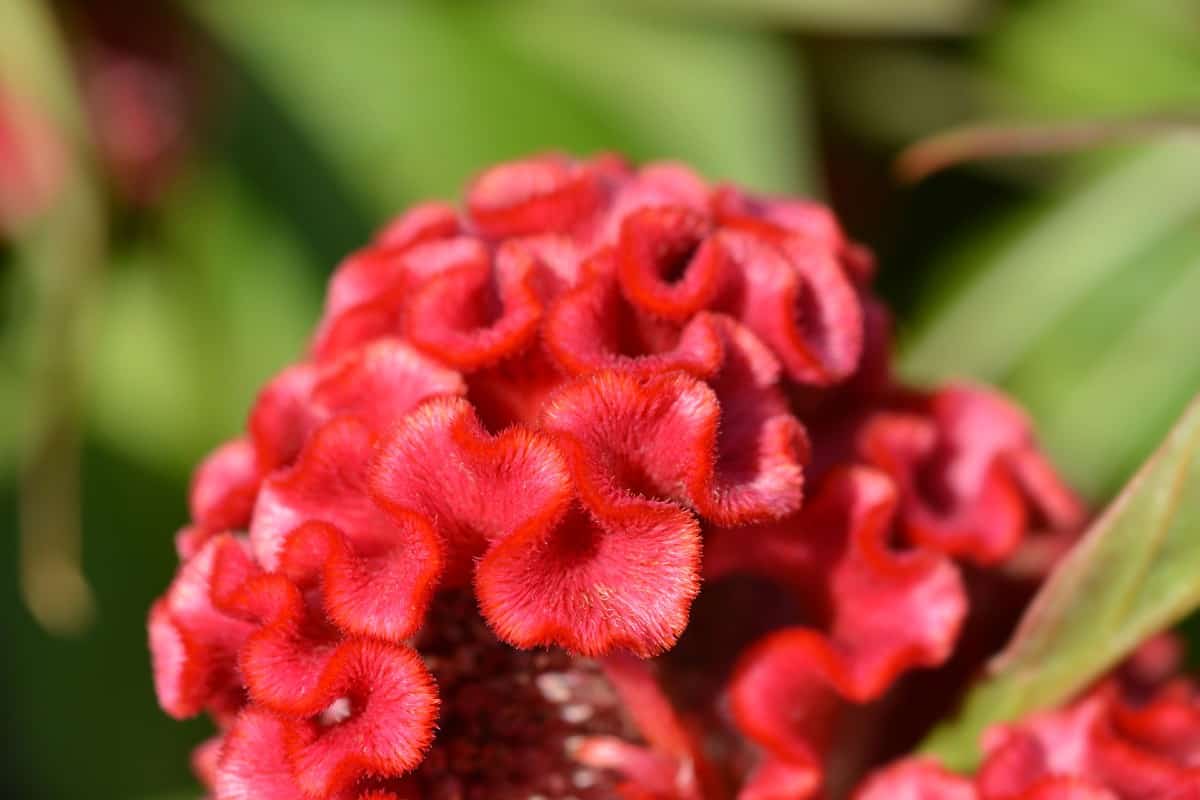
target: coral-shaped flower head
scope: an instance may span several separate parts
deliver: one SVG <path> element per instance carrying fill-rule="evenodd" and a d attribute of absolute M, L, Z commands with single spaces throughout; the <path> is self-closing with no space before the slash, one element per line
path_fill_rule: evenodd
<path fill-rule="evenodd" d="M 494 167 L 470 184 L 463 209 L 435 203 L 410 208 L 337 268 L 307 358 L 282 370 L 257 397 L 245 434 L 215 450 L 195 473 L 190 523 L 177 539 L 181 572 L 151 614 L 150 637 L 160 702 L 175 717 L 211 712 L 221 733 L 197 758 L 216 798 L 605 797 L 716 797 L 745 782 L 752 797 L 782 785 L 817 790 L 833 709 L 882 697 L 904 672 L 945 662 L 969 609 L 956 556 L 991 565 L 1017 551 L 1031 526 L 1072 526 L 1078 507 L 1037 453 L 1024 420 L 998 397 L 965 387 L 927 395 L 899 389 L 889 377 L 886 313 L 869 292 L 872 262 L 820 205 L 710 186 L 684 167 L 664 163 L 635 169 L 608 155 L 581 162 L 553 155 Z M 717 587 L 745 575 L 780 588 L 793 615 L 715 645 L 730 657 L 701 681 L 702 661 L 641 662 L 735 624 L 713 608 L 693 608 L 703 577 Z M 716 765 L 707 751 L 715 735 L 738 741 L 738 765 Z M 670 689 L 675 681 L 711 689 L 699 708 Z M 785 709 L 807 701 L 831 712 L 798 722 Z M 706 730 L 700 718 L 732 713 Z"/>

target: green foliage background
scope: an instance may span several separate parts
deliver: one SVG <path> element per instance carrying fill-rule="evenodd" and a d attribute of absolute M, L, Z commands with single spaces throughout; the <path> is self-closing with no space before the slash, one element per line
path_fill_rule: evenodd
<path fill-rule="evenodd" d="M 18 502 L 20 453 L 48 409 L 36 389 L 39 338 L 58 335 L 41 311 L 37 248 L 10 241 L 0 253 L 0 683 L 0 792 L 19 798 L 194 798 L 186 764 L 189 747 L 205 735 L 205 723 L 175 724 L 155 708 L 144 641 L 144 615 L 175 569 L 171 535 L 184 520 L 188 470 L 206 451 L 238 430 L 257 385 L 301 350 L 331 268 L 391 214 L 420 197 L 454 197 L 468 176 L 494 161 L 549 149 L 686 160 L 710 178 L 729 178 L 762 190 L 822 195 L 881 257 L 880 288 L 897 310 L 904 373 L 921 381 L 963 376 L 999 382 L 1026 402 L 1055 461 L 1090 498 L 1105 499 L 1151 449 L 1200 383 L 1200 139 L 1184 130 L 1081 153 L 972 163 L 905 187 L 890 170 L 901 147 L 963 123 L 1092 120 L 1200 112 L 1200 7 L 1192 0 L 721 0 L 606 3 L 495 0 L 491 2 L 198 0 L 173 4 L 177 23 L 205 54 L 206 107 L 189 156 L 166 195 L 151 208 L 123 208 L 98 180 L 107 254 L 79 289 L 83 331 L 80 398 L 83 568 L 94 594 L 95 619 L 77 635 L 55 635 L 37 624 L 19 594 Z M 49 21 L 49 39 L 0 20 L 0 79 L 28 83 L 68 108 L 42 50 L 70 47 L 57 24 L 74 4 L 5 0 Z"/>

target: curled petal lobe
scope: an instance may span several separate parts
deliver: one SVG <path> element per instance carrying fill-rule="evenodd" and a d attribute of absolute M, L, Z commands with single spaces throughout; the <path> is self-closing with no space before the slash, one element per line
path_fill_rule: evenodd
<path fill-rule="evenodd" d="M 546 402 L 542 427 L 557 434 L 574 460 L 574 471 L 584 497 L 596 505 L 600 496 L 636 496 L 673 499 L 690 505 L 712 520 L 745 522 L 779 517 L 800 507 L 802 482 L 801 463 L 806 456 L 806 442 L 798 423 L 779 408 L 768 408 L 766 421 L 752 398 L 733 408 L 746 414 L 732 417 L 722 430 L 722 407 L 711 387 L 683 373 L 642 376 L 608 370 L 574 381 Z M 729 347 L 727 362 L 731 376 L 741 380 L 745 353 Z"/>
<path fill-rule="evenodd" d="M 614 198 L 591 238 L 592 247 L 612 246 L 617 242 L 625 219 L 640 210 L 665 206 L 688 209 L 703 213 L 709 205 L 709 191 L 703 180 L 689 168 L 681 164 L 669 162 L 660 162 L 645 166 L 633 176 L 627 175 L 620 182 Z"/>
<path fill-rule="evenodd" d="M 424 243 L 450 239 L 459 232 L 457 214 L 452 207 L 438 203 L 429 203 L 416 206 L 389 223 L 377 234 L 372 245 L 351 255 L 340 264 L 331 279 L 327 293 L 325 311 L 326 320 L 336 318 L 349 309 L 376 298 L 403 283 L 406 277 L 406 252 Z"/>
<path fill-rule="evenodd" d="M 888 550 L 887 537 L 897 498 L 890 482 L 881 474 L 858 467 L 831 474 L 802 516 L 801 528 L 806 536 L 841 540 L 845 549 L 831 566 L 828 589 L 830 618 L 827 632 L 805 628 L 785 628 L 763 638 L 742 657 L 731 684 L 731 706 L 740 728 L 777 758 L 799 765 L 816 763 L 838 710 L 838 697 L 861 703 L 878 698 L 903 672 L 914 667 L 936 665 L 948 657 L 967 607 L 958 573 L 945 559 L 922 552 L 898 553 Z M 838 548 L 825 545 L 826 557 Z M 806 709 L 799 717 L 795 709 Z"/>
<path fill-rule="evenodd" d="M 288 536 L 281 561 L 282 570 L 300 584 L 308 583 L 315 578 L 319 581 L 323 607 L 332 622 L 348 634 L 356 634 L 397 642 L 412 636 L 422 624 L 442 567 L 439 542 L 431 524 L 416 514 L 394 516 L 395 534 L 387 542 L 372 546 L 357 545 L 334 526 L 319 522 L 307 522 Z"/>
<path fill-rule="evenodd" d="M 372 246 L 353 253 L 341 262 L 330 279 L 326 299 L 323 329 L 348 312 L 381 297 L 405 282 L 406 275 L 403 248 Z"/>
<path fill-rule="evenodd" d="M 237 692 L 236 653 L 253 629 L 249 624 L 220 610 L 214 603 L 211 595 L 215 573 L 223 550 L 240 550 L 244 546 L 226 535 L 211 540 L 189 561 L 182 567 L 165 595 L 153 606 L 148 626 L 156 693 L 161 707 L 174 717 L 183 718 L 195 715 L 213 703 L 221 702 Z"/>
<path fill-rule="evenodd" d="M 566 292 L 547 312 L 543 336 L 546 348 L 566 371 L 577 375 L 610 368 L 647 373 L 680 370 L 703 376 L 711 374 L 719 367 L 722 351 L 719 332 L 708 315 L 698 315 L 681 327 L 650 317 L 629 305 L 619 290 L 614 277 L 604 268 L 592 268 L 577 288 Z"/>
<path fill-rule="evenodd" d="M 312 403 L 320 420 L 342 415 L 351 415 L 360 418 L 376 434 L 385 432 L 403 415 L 429 397 L 465 393 L 465 385 L 460 374 L 433 361 L 399 340 L 384 339 L 348 354 L 325 369 L 312 389 Z"/>
<path fill-rule="evenodd" d="M 807 431 L 792 414 L 779 386 L 780 363 L 752 332 L 727 317 L 719 319 L 724 342 L 724 359 L 719 372 L 708 380 L 721 406 L 721 418 L 717 433 L 716 454 L 711 475 L 705 476 L 693 492 L 697 507 L 704 516 L 722 525 L 743 524 L 781 518 L 800 508 L 804 479 L 804 466 L 810 457 Z"/>
<path fill-rule="evenodd" d="M 570 231 L 598 212 L 605 201 L 605 194 L 600 175 L 590 164 L 573 162 L 563 156 L 550 155 L 499 166 L 485 172 L 470 187 L 467 194 L 467 205 L 472 222 L 486 237 L 497 238 Z"/>
<path fill-rule="evenodd" d="M 919 417 L 899 413 L 878 415 L 862 432 L 863 449 L 870 461 L 892 475 L 905 489 L 904 527 L 909 538 L 919 544 L 987 564 L 996 563 L 1011 554 L 1020 542 L 1025 526 L 1026 518 L 1019 490 L 1002 464 L 990 461 L 966 495 L 947 493 L 945 489 L 936 489 L 937 501 L 928 500 L 926 493 L 933 485 L 931 479 L 920 480 L 922 475 L 939 474 L 937 429 L 930 422 Z"/>
<path fill-rule="evenodd" d="M 365 776 L 399 776 L 412 770 L 420 761 L 432 740 L 439 703 L 433 681 L 415 650 L 358 638 L 340 647 L 329 668 L 331 687 L 336 699 L 327 713 L 314 720 L 289 723 L 286 737 L 287 749 L 300 787 L 310 796 L 325 797 L 348 788 Z"/>
<path fill-rule="evenodd" d="M 465 265 L 432 278 L 424 284 L 411 300 L 407 323 L 408 338 L 424 351 L 443 362 L 465 370 L 473 370 L 520 352 L 530 344 L 541 318 L 542 307 L 534 284 L 537 264 L 531 255 L 517 251 L 502 262 L 506 269 L 493 271 L 491 264 L 485 261 Z"/>
<path fill-rule="evenodd" d="M 304 446 L 312 432 L 323 423 L 337 416 L 356 416 L 377 434 L 386 430 L 407 412 L 429 397 L 446 394 L 463 394 L 466 387 L 461 375 L 422 355 L 407 344 L 397 339 L 380 339 L 321 365 L 303 364 L 286 369 L 275 378 L 259 396 L 251 416 L 250 427 L 260 468 L 266 473 L 291 464 Z"/>
<path fill-rule="evenodd" d="M 673 645 L 686 624 L 689 605 L 697 592 L 700 545 L 698 525 L 686 512 L 668 504 L 630 499 L 595 512 L 576 506 L 550 525 L 539 519 L 493 545 L 481 561 L 476 574 L 476 591 L 484 616 L 502 639 L 522 648 L 555 644 L 578 654 L 597 655 L 623 648 L 644 657 L 659 653 Z"/>
<path fill-rule="evenodd" d="M 431 520 L 442 543 L 448 585 L 468 583 L 473 560 L 482 554 L 490 542 L 499 540 L 524 527 L 543 528 L 560 517 L 571 500 L 570 479 L 565 462 L 554 443 L 544 435 L 516 425 L 492 437 L 483 428 L 471 405 L 464 399 L 444 398 L 429 402 L 405 419 L 381 444 L 378 454 L 371 465 L 370 488 L 375 500 L 389 509 L 414 511 Z"/>
<path fill-rule="evenodd" d="M 316 368 L 309 364 L 298 364 L 285 369 L 269 382 L 259 394 L 251 412 L 248 426 L 259 466 L 264 473 L 291 463 L 302 447 L 312 424 L 312 414 L 309 403 L 310 394 L 318 376 Z"/>
<path fill-rule="evenodd" d="M 253 701 L 277 713 L 295 716 L 313 716 L 336 699 L 335 688 L 332 684 L 337 675 L 332 663 L 338 648 L 339 636 L 315 609 L 308 607 L 300 589 L 283 575 L 270 574 L 248 581 L 237 598 L 247 616 L 257 617 L 261 624 L 238 653 L 239 669 L 249 695 Z"/>
<path fill-rule="evenodd" d="M 330 421 L 314 433 L 294 466 L 274 474 L 265 481 L 253 518 L 250 534 L 257 558 L 270 570 L 277 569 L 279 555 L 288 534 L 306 521 L 319 520 L 333 524 L 371 549 L 384 548 L 391 539 L 398 539 L 394 524 L 387 514 L 373 502 L 367 491 L 367 465 L 374 451 L 374 437 L 365 425 L 352 416 Z"/>
<path fill-rule="evenodd" d="M 403 247 L 375 246 L 356 253 L 340 266 L 331 281 L 329 298 L 323 318 L 313 338 L 311 349 L 314 359 L 324 362 L 376 339 L 402 335 L 408 314 L 408 302 L 411 292 L 426 281 L 445 272 L 487 260 L 488 252 L 484 244 L 471 237 L 449 235 L 443 238 L 431 237 L 411 242 Z"/>
<path fill-rule="evenodd" d="M 262 709 L 248 708 L 239 717 L 225 737 L 215 781 L 214 791 L 216 800 L 297 800 L 303 795 L 294 778 L 291 764 L 285 753 L 285 736 L 287 724 L 284 720 Z"/>
<path fill-rule="evenodd" d="M 410 290 L 406 284 L 402 283 L 365 302 L 356 305 L 335 317 L 327 317 L 318 328 L 310 347 L 311 357 L 318 362 L 328 362 L 378 339 L 393 337 L 402 333 Z"/>
<path fill-rule="evenodd" d="M 984 564 L 994 564 L 1015 552 L 1032 520 L 1042 520 L 1053 528 L 1068 529 L 1082 521 L 1082 507 L 1049 469 L 1034 447 L 1026 418 L 996 394 L 963 387 L 942 390 L 931 398 L 929 413 L 886 412 L 876 415 L 861 429 L 859 450 L 871 462 L 888 472 L 903 488 L 905 499 L 902 514 L 906 533 L 914 542 Z"/>
<path fill-rule="evenodd" d="M 459 232 L 460 228 L 458 212 L 452 205 L 439 202 L 428 202 L 416 205 L 386 224 L 374 237 L 374 243 L 378 246 L 403 250 L 426 241 L 448 238 Z"/>
<path fill-rule="evenodd" d="M 204 460 L 193 476 L 189 500 L 193 522 L 208 529 L 216 531 L 245 529 L 249 522 L 260 479 L 257 458 L 253 444 L 247 439 L 237 439 L 220 447 Z"/>
<path fill-rule="evenodd" d="M 703 215 L 683 207 L 657 207 L 635 212 L 624 220 L 617 250 L 618 275 L 622 290 L 629 301 L 649 313 L 672 320 L 683 321 L 709 306 L 718 293 L 725 275 L 724 253 L 719 246 L 708 240 L 709 223 Z"/>
<path fill-rule="evenodd" d="M 728 311 L 753 330 L 778 356 L 790 377 L 799 383 L 826 386 L 844 380 L 857 366 L 862 353 L 864 330 L 862 307 L 852 285 L 827 251 L 795 237 L 785 238 L 776 243 L 737 229 L 720 233 L 720 244 L 733 264 L 732 273 L 740 277 L 739 283 L 717 302 L 716 309 Z"/>

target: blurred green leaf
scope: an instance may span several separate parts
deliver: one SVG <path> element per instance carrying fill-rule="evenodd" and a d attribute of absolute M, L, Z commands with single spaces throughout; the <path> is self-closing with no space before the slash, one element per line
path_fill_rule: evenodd
<path fill-rule="evenodd" d="M 972 769 L 980 759 L 979 739 L 989 725 L 1062 703 L 1131 652 L 1149 636 L 1174 624 L 1200 604 L 1200 494 L 1200 399 L 1199 395 L 1153 456 L 1054 571 L 1035 598 L 1007 649 L 993 662 L 988 677 L 970 693 L 960 717 L 937 728 L 922 749 L 954 769 Z"/>
<path fill-rule="evenodd" d="M 1091 497 L 1107 497 L 1146 454 L 1193 394 L 1200 390 L 1200 362 L 1196 358 L 1196 342 L 1200 342 L 1200 314 L 1195 313 L 1200 294 L 1200 218 L 1199 214 L 1131 260 L 1113 278 L 1100 284 L 1054 325 L 1006 379 L 1006 386 L 1020 397 L 1038 421 L 1044 445 L 1067 465 L 1072 483 Z"/>
<path fill-rule="evenodd" d="M 1196 6 L 1194 0 L 1109 0 L 1099 3 L 1094 0 L 1039 0 L 1016 5 L 982 46 L 982 67 L 993 78 L 1004 83 L 1022 112 L 1039 118 L 1118 114 L 1136 115 L 1194 108 L 1200 100 L 1200 42 L 1196 35 Z"/>
<path fill-rule="evenodd" d="M 106 290 L 92 372 L 91 422 L 104 441 L 148 464 L 175 471 L 187 469 L 204 452 L 240 431 L 258 385 L 301 352 L 316 314 L 320 288 L 302 250 L 275 214 L 256 204 L 238 182 L 218 169 L 194 175 L 166 205 L 159 234 L 119 256 Z"/>
<path fill-rule="evenodd" d="M 973 275 L 967 284 L 930 303 L 905 343 L 903 370 L 917 379 L 934 379 L 958 372 L 993 380 L 1004 376 L 1046 329 L 1091 288 L 1110 277 L 1151 242 L 1200 213 L 1200 143 L 1183 136 L 1146 150 L 1119 166 L 1061 191 L 1042 211 L 1025 220 L 983 250 L 976 239 L 967 243 L 957 257 L 938 271 L 938 278 L 954 272 Z"/>
<path fill-rule="evenodd" d="M 620 136 L 627 130 L 635 147 L 628 154 L 639 159 L 666 158 L 686 161 L 711 178 L 733 179 L 766 191 L 794 192 L 812 188 L 816 182 L 810 157 L 811 135 L 803 124 L 806 97 L 803 66 L 776 36 L 760 32 L 726 31 L 686 24 L 670 25 L 633 16 L 572 9 L 545 2 L 513 2 L 481 6 L 480 24 L 503 42 L 506 49 L 537 62 L 539 73 L 565 76 L 574 93 L 586 98 L 617 124 Z"/>
<path fill-rule="evenodd" d="M 767 33 L 637 21 L 599 11 L 517 0 L 499 4 L 398 3 L 364 0 L 334 4 L 218 1 L 193 3 L 196 14 L 302 125 L 312 140 L 381 217 L 422 196 L 456 196 L 464 180 L 493 162 L 551 148 L 579 152 L 616 148 L 635 158 L 671 156 L 686 158 L 709 175 L 733 177 L 772 189 L 795 189 L 806 177 L 806 135 L 794 106 L 803 99 L 800 68 L 791 61 L 783 43 Z"/>
<path fill-rule="evenodd" d="M 986 19 L 990 3 L 985 0 L 906 0 L 902 2 L 882 2 L 878 0 L 640 0 L 639 7 L 650 7 L 679 12 L 712 14 L 736 20 L 782 24 L 823 31 L 879 34 L 912 33 L 951 33 L 974 29 Z"/>

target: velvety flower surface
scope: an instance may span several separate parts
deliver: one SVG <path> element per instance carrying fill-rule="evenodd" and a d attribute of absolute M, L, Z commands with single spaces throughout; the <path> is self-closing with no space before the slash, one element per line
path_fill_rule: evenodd
<path fill-rule="evenodd" d="M 243 435 L 215 449 L 194 474 L 190 521 L 177 538 L 180 573 L 150 614 L 150 639 L 159 702 L 174 717 L 211 714 L 219 734 L 196 753 L 197 771 L 216 798 L 798 798 L 822 796 L 895 752 L 881 736 L 888 710 L 902 707 L 909 674 L 950 663 L 941 690 L 950 695 L 975 658 L 953 666 L 955 647 L 995 614 L 987 580 L 1031 580 L 1046 563 L 1025 554 L 1076 529 L 1082 510 L 1038 452 L 1022 414 L 990 390 L 960 385 L 927 392 L 902 387 L 890 376 L 888 314 L 870 292 L 871 257 L 845 237 L 826 207 L 709 185 L 681 165 L 658 164 L 636 169 L 609 155 L 581 161 L 553 155 L 497 166 L 469 186 L 463 210 L 437 203 L 412 207 L 337 268 L 307 356 L 266 383 Z"/>

